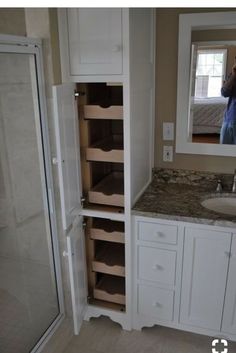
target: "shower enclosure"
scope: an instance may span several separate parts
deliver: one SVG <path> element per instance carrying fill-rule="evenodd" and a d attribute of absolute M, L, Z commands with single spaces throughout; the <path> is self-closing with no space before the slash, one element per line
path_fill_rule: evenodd
<path fill-rule="evenodd" d="M 50 168 L 44 91 L 43 86 L 41 51 L 40 42 L 23 38 L 4 36 L 0 36 L 0 353 L 19 353 L 36 352 L 63 317 L 63 303 L 61 289 L 61 282 L 55 218 L 54 201 Z"/>

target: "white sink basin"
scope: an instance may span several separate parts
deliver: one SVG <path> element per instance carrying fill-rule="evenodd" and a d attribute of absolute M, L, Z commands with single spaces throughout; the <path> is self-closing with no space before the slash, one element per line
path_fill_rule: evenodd
<path fill-rule="evenodd" d="M 211 198 L 204 200 L 201 204 L 202 206 L 208 209 L 216 212 L 225 214 L 232 215 L 236 216 L 236 196 L 235 198 L 231 197 L 213 197 L 215 198 Z"/>

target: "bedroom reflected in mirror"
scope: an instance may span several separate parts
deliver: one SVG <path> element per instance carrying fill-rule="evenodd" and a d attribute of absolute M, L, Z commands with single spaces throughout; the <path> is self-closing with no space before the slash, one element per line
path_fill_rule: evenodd
<path fill-rule="evenodd" d="M 220 136 L 224 115 L 232 99 L 228 97 L 228 93 L 222 92 L 222 86 L 231 73 L 235 63 L 236 51 L 236 41 L 221 42 L 212 41 L 212 42 L 192 42 L 190 73 L 189 110 L 188 123 L 188 142 L 200 143 L 221 144 L 219 143 L 235 144 L 236 137 L 223 140 Z M 236 91 L 236 87 L 232 91 Z"/>

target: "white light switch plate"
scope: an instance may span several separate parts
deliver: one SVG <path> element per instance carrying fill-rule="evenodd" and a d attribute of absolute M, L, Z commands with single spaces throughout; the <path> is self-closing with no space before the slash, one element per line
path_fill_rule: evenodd
<path fill-rule="evenodd" d="M 173 146 L 163 146 L 163 161 L 166 162 L 172 162 L 173 160 Z"/>
<path fill-rule="evenodd" d="M 172 141 L 174 140 L 174 123 L 165 123 L 164 121 L 163 126 L 163 140 L 167 140 Z"/>

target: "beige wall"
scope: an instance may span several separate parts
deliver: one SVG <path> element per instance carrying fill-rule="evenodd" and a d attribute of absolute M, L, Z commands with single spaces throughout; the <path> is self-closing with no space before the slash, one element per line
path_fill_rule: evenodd
<path fill-rule="evenodd" d="M 54 9 L 49 9 L 49 19 L 50 31 L 51 37 L 50 35 L 51 47 L 52 54 L 53 72 L 53 78 L 54 84 L 58 84 L 62 83 L 61 74 L 60 50 L 59 43 L 58 24 L 57 11 L 54 7 Z"/>
<path fill-rule="evenodd" d="M 192 31 L 191 38 L 192 42 L 199 41 L 220 41 L 235 40 L 236 30 L 234 29 L 219 29 L 215 30 L 198 30 Z"/>
<path fill-rule="evenodd" d="M 166 9 L 157 9 L 157 16 L 156 20 L 157 24 L 156 53 L 156 106 L 155 149 L 155 167 L 175 168 L 199 170 L 205 171 L 226 172 L 233 173 L 236 163 L 236 159 L 231 157 L 224 157 L 184 154 L 174 154 L 174 161 L 170 163 L 162 161 L 163 145 L 173 144 L 162 140 L 162 122 L 172 122 L 176 123 L 176 107 L 177 85 L 178 42 L 178 18 L 180 13 L 205 12 L 214 11 L 211 9 Z M 217 11 L 230 11 L 230 9 L 217 9 Z M 173 145 L 175 148 L 175 140 Z"/>
<path fill-rule="evenodd" d="M 14 35 L 25 36 L 26 34 L 25 16 L 23 8 L 17 8 L 19 9 L 13 8 L 0 8 L 0 34 L 5 34 Z"/>

